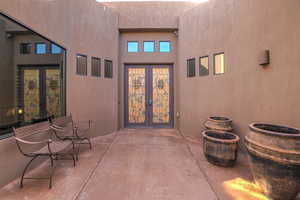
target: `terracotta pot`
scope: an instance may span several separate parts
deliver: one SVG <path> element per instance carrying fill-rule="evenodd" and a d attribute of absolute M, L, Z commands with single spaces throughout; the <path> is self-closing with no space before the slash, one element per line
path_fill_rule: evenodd
<path fill-rule="evenodd" d="M 207 160 L 211 163 L 215 165 L 226 167 L 230 167 L 234 166 L 235 163 L 237 158 L 237 153 L 239 137 L 236 135 L 232 133 L 220 131 L 210 130 L 205 130 L 207 131 L 203 131 L 203 150 Z"/>
<path fill-rule="evenodd" d="M 228 118 L 224 117 L 211 116 L 213 117 L 209 117 L 208 119 L 204 124 L 205 127 L 209 130 L 216 130 L 221 131 L 232 132 L 233 130 L 232 124 L 232 120 Z"/>
<path fill-rule="evenodd" d="M 300 129 L 277 125 L 258 123 L 254 123 L 250 125 L 250 131 L 245 140 L 246 145 L 249 155 L 250 165 L 255 182 L 261 187 L 269 198 L 276 200 L 290 200 L 295 199 L 300 190 Z"/>

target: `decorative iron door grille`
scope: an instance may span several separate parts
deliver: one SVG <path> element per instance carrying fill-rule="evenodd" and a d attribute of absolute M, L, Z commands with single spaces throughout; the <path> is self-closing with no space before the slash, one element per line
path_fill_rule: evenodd
<path fill-rule="evenodd" d="M 50 116 L 54 116 L 56 117 L 61 116 L 61 71 L 58 66 L 44 66 L 40 67 L 30 66 L 20 66 L 19 68 L 18 101 L 19 107 L 23 109 L 23 121 L 30 122 Z"/>
<path fill-rule="evenodd" d="M 173 85 L 172 66 L 166 65 L 144 65 L 140 66 L 135 65 L 131 66 L 125 66 L 125 127 L 173 127 Z"/>

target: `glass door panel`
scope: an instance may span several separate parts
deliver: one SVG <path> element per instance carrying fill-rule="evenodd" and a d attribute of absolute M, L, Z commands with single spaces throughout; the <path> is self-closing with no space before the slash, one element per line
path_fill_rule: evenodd
<path fill-rule="evenodd" d="M 54 115 L 56 117 L 60 116 L 61 107 L 60 104 L 60 94 L 61 90 L 60 85 L 60 70 L 56 69 L 47 69 L 46 72 L 46 77 L 45 81 L 46 87 L 46 107 L 47 115 L 50 116 Z"/>
<path fill-rule="evenodd" d="M 40 75 L 39 70 L 35 69 L 28 69 L 24 70 L 23 85 L 24 97 L 23 95 L 24 103 L 24 121 L 27 122 L 31 121 L 34 118 L 38 118 L 40 115 Z"/>
<path fill-rule="evenodd" d="M 152 123 L 155 124 L 168 124 L 170 121 L 170 79 L 169 68 L 152 68 L 152 100 L 153 104 L 152 109 Z"/>
<path fill-rule="evenodd" d="M 128 68 L 128 92 L 127 90 L 128 111 L 127 116 L 128 114 L 128 123 L 131 124 L 144 124 L 146 121 L 146 72 L 145 68 Z"/>

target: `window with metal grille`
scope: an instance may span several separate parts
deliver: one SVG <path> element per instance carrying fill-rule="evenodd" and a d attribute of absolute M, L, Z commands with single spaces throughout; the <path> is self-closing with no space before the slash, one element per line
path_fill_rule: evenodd
<path fill-rule="evenodd" d="M 91 64 L 91 75 L 96 77 L 100 77 L 101 75 L 101 59 L 96 57 L 92 57 Z"/>
<path fill-rule="evenodd" d="M 32 44 L 30 43 L 21 43 L 20 46 L 20 54 L 30 54 L 31 52 Z"/>
<path fill-rule="evenodd" d="M 188 59 L 187 62 L 187 77 L 195 77 L 196 73 L 195 68 L 195 60 L 194 58 L 192 59 Z"/>
<path fill-rule="evenodd" d="M 225 72 L 225 66 L 224 57 L 224 53 L 217 53 L 219 54 L 214 54 L 214 74 L 216 75 L 220 74 L 224 74 Z"/>
<path fill-rule="evenodd" d="M 199 76 L 205 76 L 209 75 L 209 57 L 207 56 L 202 56 L 204 57 L 200 57 L 199 60 Z"/>
<path fill-rule="evenodd" d="M 78 54 L 77 54 L 76 58 L 77 62 L 76 67 L 76 74 L 81 75 L 82 75 L 86 76 L 87 74 L 87 57 L 86 55 Z"/>
<path fill-rule="evenodd" d="M 104 66 L 105 68 L 104 77 L 107 78 L 113 78 L 113 62 L 110 60 L 105 60 Z"/>

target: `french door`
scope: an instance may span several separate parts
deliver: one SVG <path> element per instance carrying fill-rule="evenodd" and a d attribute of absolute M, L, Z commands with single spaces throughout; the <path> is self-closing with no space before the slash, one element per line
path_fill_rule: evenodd
<path fill-rule="evenodd" d="M 53 115 L 56 117 L 61 115 L 61 71 L 58 66 L 51 66 L 31 67 L 27 66 L 25 67 L 20 67 L 19 70 L 20 85 L 19 88 L 19 104 L 22 108 L 24 113 L 23 116 L 23 120 L 26 122 L 30 122 L 34 120 L 38 120 Z"/>
<path fill-rule="evenodd" d="M 132 65 L 134 66 L 126 66 L 125 69 L 125 112 L 125 127 L 173 127 L 173 79 L 172 66 L 166 65 L 146 65 L 138 66 Z"/>

